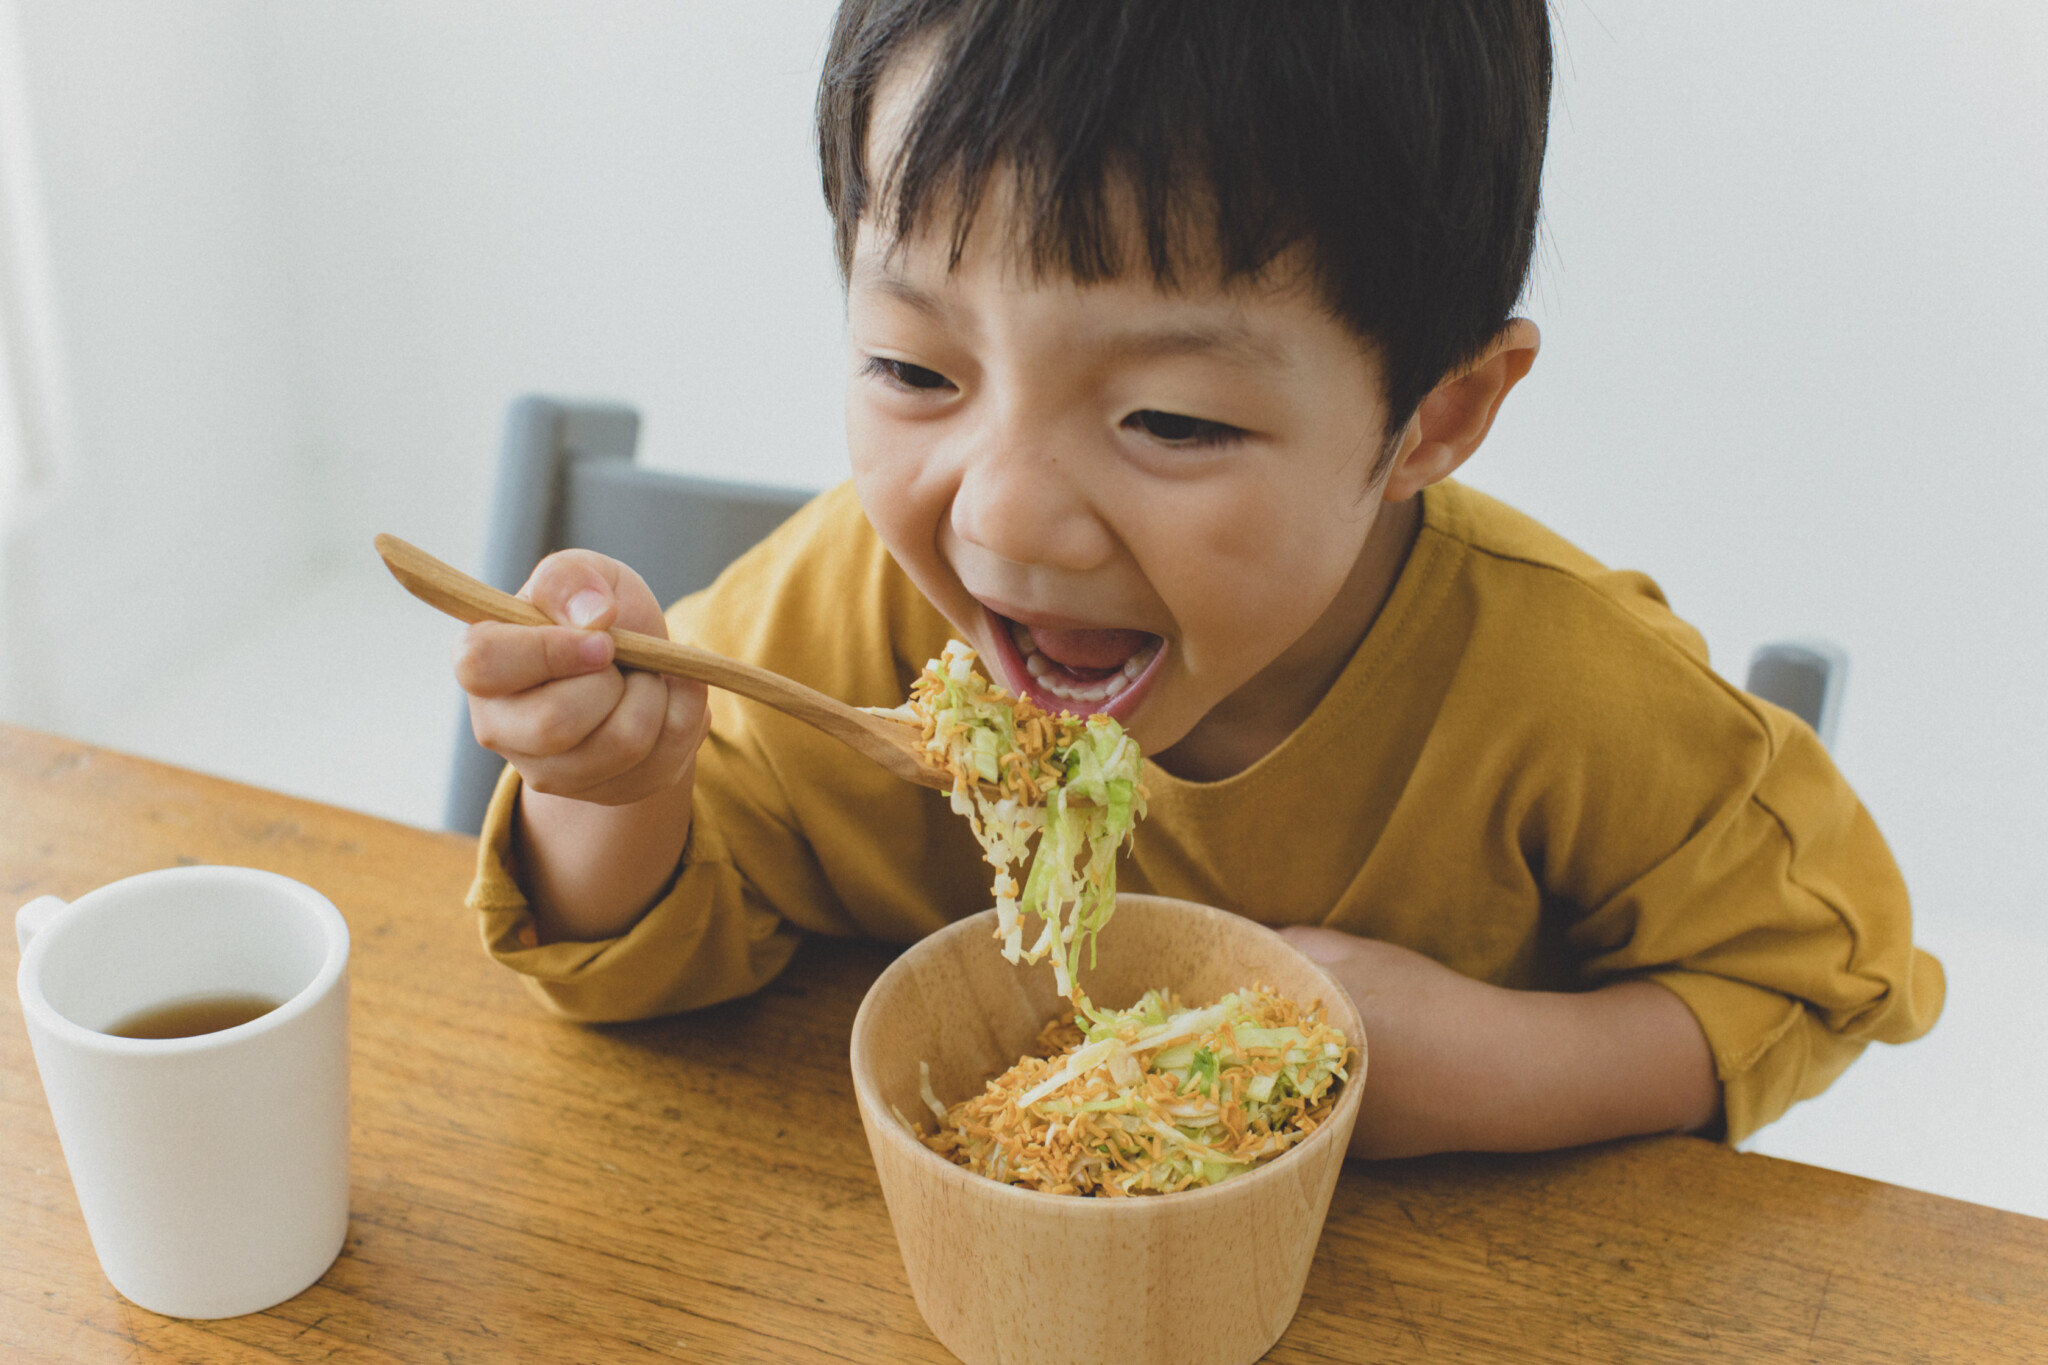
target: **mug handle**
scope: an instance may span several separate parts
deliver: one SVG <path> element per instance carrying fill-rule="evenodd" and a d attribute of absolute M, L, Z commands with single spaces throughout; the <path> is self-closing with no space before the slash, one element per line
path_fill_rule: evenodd
<path fill-rule="evenodd" d="M 19 949 L 25 952 L 34 936 L 48 925 L 59 913 L 68 908 L 68 903 L 57 897 L 46 895 L 25 903 L 16 911 L 15 924 Z"/>

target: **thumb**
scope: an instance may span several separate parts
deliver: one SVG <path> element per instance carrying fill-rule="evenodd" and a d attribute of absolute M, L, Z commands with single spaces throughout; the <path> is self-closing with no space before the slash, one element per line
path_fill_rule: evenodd
<path fill-rule="evenodd" d="M 519 594 L 557 623 L 585 629 L 606 629 L 612 624 L 618 613 L 617 594 L 603 558 L 587 551 L 570 550 L 548 556 L 536 568 Z"/>

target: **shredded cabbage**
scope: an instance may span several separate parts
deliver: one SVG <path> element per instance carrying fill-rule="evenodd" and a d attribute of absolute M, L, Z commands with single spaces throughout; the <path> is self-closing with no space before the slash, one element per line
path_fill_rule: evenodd
<path fill-rule="evenodd" d="M 944 1111 L 925 1080 L 924 1099 L 940 1117 L 935 1134 L 914 1130 L 928 1147 L 981 1175 L 1045 1192 L 1108 1196 L 1166 1193 L 1226 1180 L 1300 1142 L 1327 1120 L 1354 1054 L 1342 1032 L 1323 1020 L 1317 1004 L 1305 1009 L 1257 985 L 1202 1008 L 1187 1008 L 1166 992 L 1150 991 L 1132 1008 L 1054 1019 L 1039 1036 L 1039 1056 L 1024 1058 L 976 1095 Z"/>
<path fill-rule="evenodd" d="M 928 1065 L 920 1062 L 920 1098 L 938 1119 L 936 1133 L 911 1128 L 932 1149 L 989 1178 L 1056 1193 L 1123 1195 L 1170 1192 L 1224 1180 L 1293 1146 L 1326 1120 L 1353 1054 L 1343 1034 L 1309 1010 L 1257 986 L 1194 1010 L 1156 989 L 1125 1011 L 1095 1008 L 1078 984 L 1084 946 L 1092 968 L 1095 937 L 1115 911 L 1115 858 L 1146 809 L 1139 749 L 1116 721 L 1104 716 L 1051 715 L 983 678 L 971 647 L 952 640 L 913 684 L 910 702 L 887 713 L 920 725 L 932 759 L 952 775 L 951 808 L 966 817 L 995 874 L 996 933 L 1007 961 L 1034 964 L 1050 956 L 1058 990 L 1076 1009 L 1041 1031 L 1038 1056 L 1022 1059 L 979 1094 L 947 1109 L 932 1089 Z M 1025 947 L 1029 918 L 1039 922 L 1036 937 Z M 1021 886 L 1012 871 L 1029 863 Z"/>
<path fill-rule="evenodd" d="M 1049 715 L 1031 700 L 994 686 L 976 669 L 976 652 L 955 639 L 913 684 L 910 702 L 888 713 L 922 724 L 929 753 L 953 776 L 952 809 L 967 818 L 994 874 L 997 933 L 1006 960 L 1034 964 L 1050 956 L 1059 993 L 1087 1010 L 1077 979 L 1085 946 L 1092 966 L 1094 939 L 1115 911 L 1115 857 L 1145 809 L 1140 750 L 1115 720 L 1105 716 Z M 1038 933 L 1026 948 L 1027 916 L 1039 922 Z M 1021 886 L 1011 870 L 1029 863 Z"/>

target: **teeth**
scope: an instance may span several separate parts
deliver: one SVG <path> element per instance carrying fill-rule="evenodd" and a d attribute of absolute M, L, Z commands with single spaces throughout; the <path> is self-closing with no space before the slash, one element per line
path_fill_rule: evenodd
<path fill-rule="evenodd" d="M 1055 666 L 1038 650 L 1028 628 L 1020 623 L 1011 622 L 1010 634 L 1034 683 L 1048 694 L 1062 700 L 1081 703 L 1096 703 L 1118 696 L 1149 666 L 1159 651 L 1160 644 L 1156 641 L 1128 659 L 1117 672 L 1088 684 L 1070 685 L 1059 680 Z"/>
<path fill-rule="evenodd" d="M 1110 693 L 1102 684 L 1093 684 L 1082 687 L 1070 687 L 1051 679 L 1041 677 L 1037 680 L 1040 687 L 1050 694 L 1065 700 L 1081 702 L 1094 702 L 1104 700 Z"/>
<path fill-rule="evenodd" d="M 1113 694 L 1106 685 L 1106 679 L 1084 684 L 1070 684 L 1062 681 L 1049 671 L 1043 674 L 1034 672 L 1034 679 L 1038 686 L 1048 693 L 1064 700 L 1083 702 L 1099 701 Z"/>

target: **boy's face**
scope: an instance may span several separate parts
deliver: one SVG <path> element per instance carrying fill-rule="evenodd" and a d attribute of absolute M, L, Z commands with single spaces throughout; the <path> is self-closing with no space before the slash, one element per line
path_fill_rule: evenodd
<path fill-rule="evenodd" d="M 1036 276 L 1016 259 L 1005 178 L 998 173 L 956 265 L 943 226 L 889 246 L 869 219 L 860 223 L 849 273 L 848 445 L 861 504 L 895 559 L 1004 684 L 1054 711 L 1105 712 L 1122 722 L 1147 753 L 1184 777 L 1219 778 L 1255 762 L 1302 722 L 1345 665 L 1397 577 L 1418 513 L 1408 494 L 1454 468 L 1415 443 L 1436 396 L 1406 429 L 1390 475 L 1372 478 L 1388 420 L 1377 362 L 1292 269 L 1250 282 L 1205 283 L 1195 262 L 1172 293 L 1142 270 L 1086 287 L 1058 274 Z M 922 63 L 908 59 L 884 81 L 874 108 L 867 165 L 886 166 L 918 92 Z M 1145 259 L 1130 240 L 1121 259 Z"/>
<path fill-rule="evenodd" d="M 1108 711 L 1156 756 L 1205 724 L 1290 730 L 1343 667 L 1400 562 L 1364 552 L 1386 505 L 1369 479 L 1386 418 L 1375 362 L 1308 289 L 1275 282 L 1231 288 L 1194 284 L 1166 294 L 1142 274 L 1082 287 L 1063 277 L 1031 278 L 1004 247 L 1008 226 L 993 195 L 958 265 L 950 270 L 944 233 L 909 240 L 892 255 L 863 223 L 849 277 L 848 435 L 854 476 L 866 512 L 898 562 L 1004 683 L 1053 710 Z"/>

